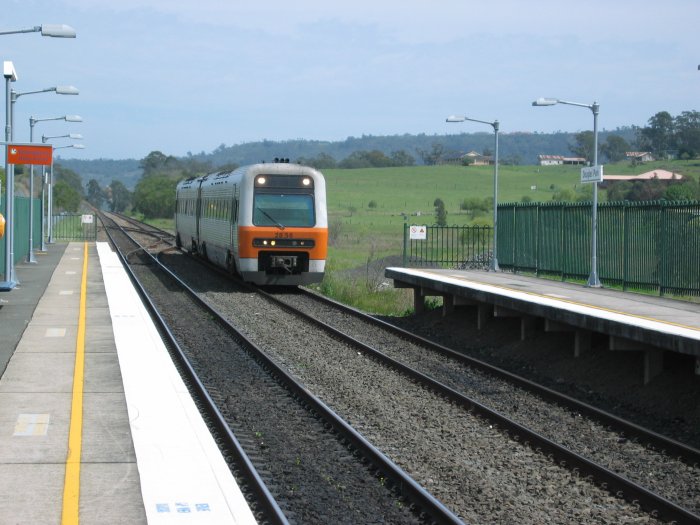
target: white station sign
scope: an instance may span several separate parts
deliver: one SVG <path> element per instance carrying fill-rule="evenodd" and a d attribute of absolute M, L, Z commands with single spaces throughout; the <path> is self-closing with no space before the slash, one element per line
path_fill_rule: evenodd
<path fill-rule="evenodd" d="M 602 182 L 603 180 L 603 165 L 596 165 L 598 166 L 586 167 L 581 169 L 581 183 Z"/>

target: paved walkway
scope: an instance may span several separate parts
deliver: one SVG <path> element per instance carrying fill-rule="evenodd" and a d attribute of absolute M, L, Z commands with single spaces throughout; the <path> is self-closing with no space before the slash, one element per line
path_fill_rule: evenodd
<path fill-rule="evenodd" d="M 68 245 L 51 245 L 36 265 L 19 265 L 17 271 L 20 287 L 0 295 L 0 353 L 3 371 L 0 381 L 0 525 L 79 523 L 83 524 L 208 523 L 255 523 L 254 519 L 214 441 L 178 375 L 159 336 L 117 258 L 105 243 L 72 243 Z"/>

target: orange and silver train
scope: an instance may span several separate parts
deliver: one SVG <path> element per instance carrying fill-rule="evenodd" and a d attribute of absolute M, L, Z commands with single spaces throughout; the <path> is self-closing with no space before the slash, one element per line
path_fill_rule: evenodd
<path fill-rule="evenodd" d="M 224 171 L 182 181 L 177 185 L 175 221 L 177 245 L 239 275 L 246 281 L 261 285 L 299 285 L 321 281 L 324 276 L 328 234 L 325 181 L 321 172 L 309 167 L 281 162 L 245 166 L 232 171 Z"/>

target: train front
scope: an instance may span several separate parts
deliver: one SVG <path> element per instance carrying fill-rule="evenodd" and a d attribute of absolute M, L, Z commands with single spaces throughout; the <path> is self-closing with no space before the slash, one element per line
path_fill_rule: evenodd
<path fill-rule="evenodd" d="M 240 217 L 237 245 L 239 249 L 238 268 L 244 280 L 261 285 L 296 285 L 320 282 L 324 276 L 328 234 L 325 181 L 322 174 L 313 168 L 292 164 L 277 163 L 273 164 L 259 164 L 252 166 L 241 182 Z"/>

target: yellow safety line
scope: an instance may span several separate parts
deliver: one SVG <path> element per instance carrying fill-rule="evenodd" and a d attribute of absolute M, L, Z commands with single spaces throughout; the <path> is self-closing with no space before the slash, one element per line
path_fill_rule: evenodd
<path fill-rule="evenodd" d="M 79 317 L 77 337 L 70 425 L 63 496 L 62 525 L 77 525 L 79 521 L 80 474 L 82 439 L 83 409 L 83 390 L 84 376 L 86 312 L 87 274 L 88 264 L 88 246 L 87 241 L 84 245 L 84 257 L 81 287 Z"/>
<path fill-rule="evenodd" d="M 512 288 L 502 285 L 476 281 L 452 274 L 448 276 L 469 283 L 485 286 L 489 286 L 513 292 L 521 293 L 551 300 L 590 308 L 612 313 L 636 318 L 691 330 L 700 332 L 700 328 L 650 317 L 640 315 L 579 302 L 573 300 L 549 296 L 549 295 Z M 428 273 L 432 273 L 441 276 L 445 276 L 441 273 L 428 270 L 422 270 Z"/>

